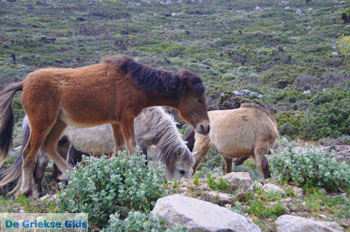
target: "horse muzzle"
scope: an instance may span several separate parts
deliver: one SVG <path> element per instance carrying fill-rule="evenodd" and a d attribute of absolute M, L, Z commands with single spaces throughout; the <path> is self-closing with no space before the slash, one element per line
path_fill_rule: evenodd
<path fill-rule="evenodd" d="M 210 130 L 210 126 L 208 122 L 204 122 L 206 123 L 199 123 L 196 127 L 196 131 L 197 133 L 206 135 L 208 134 Z"/>

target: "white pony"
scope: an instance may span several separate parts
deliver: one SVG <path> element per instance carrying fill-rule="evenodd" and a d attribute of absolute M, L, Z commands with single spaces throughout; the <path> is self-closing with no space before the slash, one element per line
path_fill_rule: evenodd
<path fill-rule="evenodd" d="M 193 173 L 193 167 L 195 160 L 194 155 L 188 148 L 177 128 L 173 117 L 164 111 L 162 107 L 151 107 L 143 110 L 135 119 L 135 135 L 137 143 L 147 157 L 147 151 L 152 147 L 156 154 L 156 159 L 162 162 L 166 165 L 168 173 L 168 179 L 172 179 L 191 178 Z M 113 135 L 112 128 L 109 124 L 99 126 L 86 128 L 77 128 L 70 126 L 66 128 L 58 145 L 58 152 L 65 157 L 70 146 L 72 147 L 69 153 L 68 160 L 79 160 L 79 153 L 73 151 L 79 150 L 82 153 L 94 155 L 115 153 L 118 150 L 124 149 L 124 147 L 120 148 L 116 147 Z M 1 178 L 0 187 L 19 179 L 16 187 L 11 193 L 17 190 L 20 185 L 22 158 L 22 151 L 29 137 L 29 133 L 30 129 L 27 117 L 23 118 L 22 131 L 23 141 L 19 156 L 13 165 L 0 173 Z M 42 150 L 40 150 L 34 172 L 35 189 L 34 194 L 41 194 L 41 183 L 49 160 Z M 122 134 L 120 137 L 123 140 Z"/>

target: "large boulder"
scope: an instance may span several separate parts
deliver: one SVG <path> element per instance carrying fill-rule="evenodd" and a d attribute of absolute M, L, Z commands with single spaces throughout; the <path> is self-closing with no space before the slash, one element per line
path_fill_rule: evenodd
<path fill-rule="evenodd" d="M 338 224 L 334 222 L 324 221 L 319 221 L 291 215 L 283 215 L 278 218 L 275 222 L 276 226 L 276 231 L 279 232 L 316 232 L 314 231 L 321 232 L 341 232 L 342 230 Z"/>
<path fill-rule="evenodd" d="M 159 215 L 164 218 L 168 225 L 173 225 L 177 224 L 188 227 L 188 231 L 205 232 L 219 231 L 236 232 L 259 232 L 262 230 L 250 220 L 241 215 L 234 212 L 226 208 L 216 205 L 212 203 L 176 194 L 158 199 L 152 213 L 154 215 Z"/>

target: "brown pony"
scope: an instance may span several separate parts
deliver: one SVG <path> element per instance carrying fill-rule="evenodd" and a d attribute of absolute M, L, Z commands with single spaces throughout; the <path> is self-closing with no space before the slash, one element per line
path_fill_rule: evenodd
<path fill-rule="evenodd" d="M 266 109 L 259 105 L 251 103 L 244 103 L 240 108 L 232 110 L 217 110 L 208 112 L 211 128 L 208 135 L 204 135 L 196 133 L 190 132 L 185 140 L 188 141 L 189 148 L 197 153 L 194 168 L 195 171 L 201 161 L 208 153 L 210 146 L 212 146 L 216 149 L 217 153 L 221 154 L 224 160 L 224 172 L 232 172 L 232 158 L 239 158 L 235 164 L 239 164 L 251 156 L 255 159 L 256 165 L 265 178 L 269 178 L 270 174 L 267 160 L 265 156 L 274 144 L 278 134 L 276 121 Z"/>
<path fill-rule="evenodd" d="M 61 178 L 66 178 L 66 170 L 72 169 L 67 162 L 57 153 L 56 149 L 60 136 L 67 125 L 79 127 L 89 127 L 108 123 L 112 125 L 113 133 L 117 147 L 122 147 L 124 141 L 119 138 L 123 138 L 130 155 L 134 154 L 135 143 L 134 132 L 134 118 L 140 113 L 143 108 L 162 105 L 172 107 L 178 110 L 183 119 L 193 126 L 198 133 L 205 134 L 209 133 L 209 122 L 205 100 L 205 88 L 199 76 L 186 70 L 175 72 L 154 68 L 137 62 L 125 55 L 104 59 L 102 63 L 78 68 L 52 68 L 42 69 L 32 72 L 22 81 L 8 85 L 0 94 L 0 164 L 6 160 L 12 141 L 13 120 L 12 101 L 16 91 L 22 90 L 22 105 L 28 117 L 31 131 L 29 140 L 23 152 L 22 180 L 21 192 L 26 195 L 31 195 L 33 183 L 33 167 L 40 147 L 56 164 L 63 173 Z"/>

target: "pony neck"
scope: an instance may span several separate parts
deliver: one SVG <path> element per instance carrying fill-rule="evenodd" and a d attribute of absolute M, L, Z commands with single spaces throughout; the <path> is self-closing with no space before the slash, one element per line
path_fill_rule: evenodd
<path fill-rule="evenodd" d="M 167 106 L 178 109 L 179 104 L 180 100 L 177 98 L 170 98 L 162 97 L 154 95 L 149 97 L 147 103 L 146 102 L 146 107 L 159 106 Z"/>

